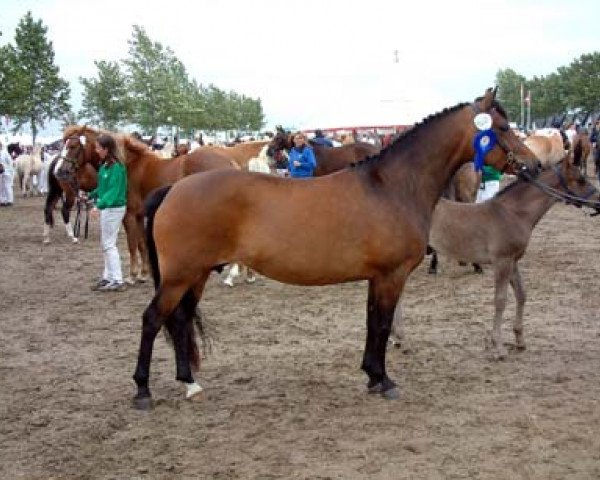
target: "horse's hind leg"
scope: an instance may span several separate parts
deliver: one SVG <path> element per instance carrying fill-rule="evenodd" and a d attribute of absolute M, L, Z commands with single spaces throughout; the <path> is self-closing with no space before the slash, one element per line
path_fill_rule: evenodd
<path fill-rule="evenodd" d="M 516 303 L 516 315 L 513 324 L 513 328 L 517 350 L 526 350 L 526 345 L 524 341 L 523 330 L 523 319 L 524 307 L 526 300 L 526 295 L 519 269 L 516 263 L 510 280 L 510 283 L 515 295 Z"/>
<path fill-rule="evenodd" d="M 50 237 L 50 228 L 54 225 L 53 215 L 53 211 L 59 199 L 59 195 L 51 191 L 46 198 L 44 210 L 44 218 L 43 241 L 44 244 L 49 244 L 51 240 Z"/>

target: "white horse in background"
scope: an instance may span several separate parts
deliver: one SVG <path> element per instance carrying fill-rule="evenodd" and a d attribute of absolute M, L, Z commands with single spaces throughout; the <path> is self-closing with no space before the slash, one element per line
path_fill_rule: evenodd
<path fill-rule="evenodd" d="M 248 162 L 248 170 L 252 172 L 271 174 L 273 173 L 270 165 L 271 161 L 267 155 L 268 143 L 261 150 L 258 156 L 250 159 Z M 239 276 L 242 268 L 239 264 L 232 264 L 225 279 L 223 281 L 224 284 L 230 287 L 234 287 L 234 279 Z M 245 271 L 245 280 L 247 283 L 251 283 L 255 282 L 256 278 L 253 271 L 247 267 L 243 267 Z"/>
<path fill-rule="evenodd" d="M 169 159 L 173 158 L 173 155 L 175 151 L 175 145 L 171 142 L 169 141 L 164 144 L 162 149 L 156 152 L 158 154 L 163 158 L 165 159 Z"/>
<path fill-rule="evenodd" d="M 41 146 L 36 146 L 31 154 L 20 154 L 15 160 L 16 175 L 19 181 L 19 187 L 21 190 L 23 197 L 36 194 L 40 196 L 39 183 L 39 179 L 44 167 L 41 157 Z"/>

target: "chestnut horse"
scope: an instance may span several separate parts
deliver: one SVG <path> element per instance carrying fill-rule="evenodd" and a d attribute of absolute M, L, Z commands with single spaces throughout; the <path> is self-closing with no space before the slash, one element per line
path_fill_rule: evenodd
<path fill-rule="evenodd" d="M 314 152 L 317 165 L 315 170 L 313 176 L 317 177 L 330 174 L 369 157 L 379 153 L 380 149 L 372 144 L 364 142 L 355 142 L 357 143 L 345 144 L 339 147 L 328 147 L 320 145 L 311 144 Z M 293 146 L 293 135 L 279 130 L 269 144 L 269 148 L 268 155 L 272 157 L 278 152 L 285 150 L 289 151 Z"/>
<path fill-rule="evenodd" d="M 159 187 L 169 185 L 190 174 L 216 169 L 239 169 L 236 163 L 222 152 L 197 149 L 190 153 L 171 159 L 164 159 L 158 154 L 150 150 L 148 146 L 132 136 L 111 133 L 116 139 L 123 156 L 127 169 L 128 183 L 127 208 L 123 223 L 126 231 L 130 262 L 130 274 L 126 281 L 131 284 L 146 281 L 148 273 L 147 255 L 144 237 L 143 210 L 144 201 L 151 191 Z M 84 136 L 90 148 L 81 149 L 76 152 L 67 152 L 67 158 L 71 159 L 76 158 L 80 166 L 99 163 L 99 159 L 93 147 L 97 137 L 101 132 L 86 126 L 71 126 L 64 130 L 63 139 L 75 136 Z"/>
<path fill-rule="evenodd" d="M 263 147 L 269 143 L 268 139 L 267 141 L 252 141 L 240 143 L 229 147 L 213 146 L 203 146 L 198 148 L 210 151 L 215 151 L 226 154 L 232 159 L 244 170 L 248 170 L 248 162 L 253 158 L 258 157 Z"/>
<path fill-rule="evenodd" d="M 248 172 L 218 171 L 184 178 L 173 186 L 155 192 L 147 201 L 147 240 L 156 293 L 144 313 L 140 349 L 134 377 L 138 389 L 133 403 L 136 408 L 150 408 L 149 371 L 154 340 L 163 324 L 173 337 L 178 379 L 186 384 L 188 398 L 192 398 L 202 390 L 192 377 L 192 369 L 199 361 L 191 326 L 195 311 L 211 272 L 229 262 L 239 262 L 276 281 L 299 285 L 323 285 L 368 279 L 367 335 L 362 367 L 369 377 L 368 391 L 389 398 L 398 398 L 398 389 L 386 373 L 385 356 L 394 311 L 408 276 L 424 258 L 433 210 L 448 180 L 461 164 L 473 159 L 475 152 L 473 144 L 477 131 L 474 121 L 476 114 L 482 114 L 491 126 L 488 136 L 496 136 L 497 142 L 486 155 L 485 161 L 501 170 L 527 170 L 518 158 L 523 158 L 533 168 L 537 168 L 537 161 L 511 130 L 504 112 L 495 100 L 496 90 L 489 89 L 484 96 L 472 103 L 461 104 L 430 117 L 411 129 L 376 157 L 326 176 L 308 179 L 287 179 Z"/>
<path fill-rule="evenodd" d="M 513 322 L 517 350 L 525 350 L 523 334 L 523 315 L 525 300 L 525 292 L 518 265 L 519 261 L 525 253 L 533 230 L 543 216 L 558 200 L 578 206 L 587 205 L 599 210 L 600 193 L 582 174 L 569 155 L 557 164 L 542 171 L 538 178 L 529 182 L 519 179 L 510 184 L 488 201 L 472 205 L 441 199 L 435 208 L 431 225 L 429 242 L 438 252 L 459 260 L 493 265 L 495 288 L 494 298 L 495 312 L 490 340 L 494 359 L 501 360 L 508 355 L 501 338 L 501 327 L 506 306 L 508 284 L 512 287 L 516 300 L 516 315 Z M 393 336 L 402 341 L 403 336 L 400 309 L 394 320 Z"/>
<path fill-rule="evenodd" d="M 45 202 L 43 240 L 44 244 L 50 244 L 50 230 L 54 225 L 53 212 L 58 200 L 62 198 L 61 214 L 67 234 L 73 243 L 78 243 L 78 238 L 74 232 L 73 226 L 70 221 L 70 213 L 77 199 L 80 190 L 89 192 L 97 187 L 97 175 L 100 159 L 96 156 L 92 156 L 92 161 L 81 164 L 76 160 L 85 149 L 90 156 L 94 148 L 93 144 L 83 145 L 78 136 L 66 139 L 63 152 L 52 160 L 48 169 L 48 192 Z"/>
<path fill-rule="evenodd" d="M 535 131 L 523 141 L 528 148 L 535 154 L 542 164 L 542 166 L 550 166 L 561 160 L 565 155 L 566 152 L 562 136 L 559 130 L 554 128 L 546 128 Z"/>

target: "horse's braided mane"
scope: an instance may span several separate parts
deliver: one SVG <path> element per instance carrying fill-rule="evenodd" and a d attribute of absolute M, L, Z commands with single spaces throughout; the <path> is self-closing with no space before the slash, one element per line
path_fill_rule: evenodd
<path fill-rule="evenodd" d="M 382 150 L 377 154 L 368 157 L 360 161 L 350 165 L 352 167 L 367 163 L 371 163 L 385 156 L 387 152 L 401 148 L 409 148 L 415 141 L 418 135 L 425 127 L 429 127 L 432 123 L 470 104 L 466 102 L 455 105 L 455 106 L 446 108 L 439 112 L 428 116 L 418 123 L 402 132 L 393 142 Z"/>
<path fill-rule="evenodd" d="M 404 131 L 389 145 L 377 154 L 368 157 L 360 161 L 350 165 L 351 167 L 366 163 L 371 163 L 376 160 L 383 157 L 389 151 L 396 150 L 400 148 L 408 148 L 414 143 L 417 136 L 424 128 L 429 126 L 434 122 L 446 116 L 471 104 L 470 102 L 463 102 L 451 107 L 445 108 L 441 111 L 428 116 L 412 127 Z M 503 107 L 495 99 L 491 104 L 503 118 L 508 119 L 507 114 Z M 478 97 L 475 102 L 482 100 L 484 97 Z"/>

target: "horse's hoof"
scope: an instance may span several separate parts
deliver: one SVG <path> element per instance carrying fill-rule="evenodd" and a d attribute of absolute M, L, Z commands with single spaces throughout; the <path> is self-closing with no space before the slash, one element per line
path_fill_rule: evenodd
<path fill-rule="evenodd" d="M 50 244 L 51 243 L 50 239 L 43 239 L 43 244 L 46 245 Z"/>
<path fill-rule="evenodd" d="M 385 391 L 381 392 L 382 397 L 386 399 L 387 400 L 395 400 L 399 399 L 400 395 L 399 390 L 396 386 Z"/>
<path fill-rule="evenodd" d="M 72 241 L 73 244 L 78 244 L 79 242 L 78 238 L 73 238 Z"/>
<path fill-rule="evenodd" d="M 124 281 L 127 285 L 132 286 L 136 284 L 136 283 L 135 279 L 131 277 L 127 277 Z"/>
<path fill-rule="evenodd" d="M 186 400 L 192 402 L 200 402 L 204 400 L 204 395 L 203 391 L 200 391 L 195 393 L 190 396 L 186 396 Z"/>
<path fill-rule="evenodd" d="M 138 276 L 136 280 L 137 280 L 138 283 L 146 283 L 148 281 L 148 277 L 146 276 Z"/>
<path fill-rule="evenodd" d="M 138 410 L 148 411 L 148 410 L 152 409 L 152 398 L 149 396 L 136 396 L 133 400 L 133 407 Z"/>
<path fill-rule="evenodd" d="M 233 287 L 234 285 L 232 280 L 227 279 L 223 281 L 223 284 L 229 287 Z"/>
<path fill-rule="evenodd" d="M 245 279 L 246 283 L 251 284 L 256 282 L 256 277 L 250 277 Z"/>
<path fill-rule="evenodd" d="M 433 275 L 437 274 L 437 270 L 432 268 L 429 268 L 428 270 L 428 274 L 435 274 Z"/>

